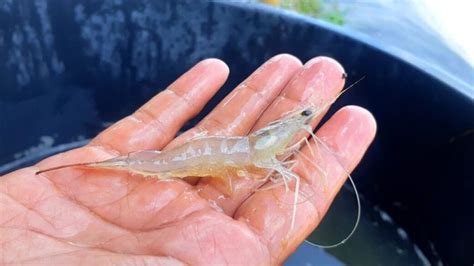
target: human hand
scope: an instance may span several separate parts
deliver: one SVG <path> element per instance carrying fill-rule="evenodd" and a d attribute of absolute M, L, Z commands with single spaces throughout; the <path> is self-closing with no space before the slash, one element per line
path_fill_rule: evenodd
<path fill-rule="evenodd" d="M 205 118 L 195 127 L 175 138 L 176 134 L 183 124 L 198 113 L 226 80 L 229 70 L 223 62 L 215 59 L 203 60 L 134 113 L 105 130 L 84 147 L 53 156 L 33 166 L 15 171 L 0 178 L 0 264 L 128 264 L 255 265 L 270 265 L 282 263 L 319 223 L 337 193 L 346 179 L 346 173 L 339 163 L 350 172 L 358 163 L 374 137 L 376 129 L 375 121 L 369 112 L 359 107 L 343 107 L 316 133 L 336 155 L 321 149 L 315 162 L 323 167 L 327 173 L 323 188 L 317 174 L 301 170 L 309 163 L 302 161 L 295 170 L 302 178 L 301 191 L 316 191 L 312 197 L 298 205 L 295 228 L 289 232 L 292 204 L 280 204 L 291 201 L 293 191 L 285 192 L 284 187 L 254 192 L 260 183 L 242 177 L 234 181 L 232 196 L 223 196 L 217 180 L 207 178 L 199 180 L 194 184 L 182 180 L 162 181 L 130 174 L 124 171 L 75 167 L 34 175 L 37 170 L 70 163 L 99 161 L 132 151 L 148 149 L 165 149 L 179 144 L 204 131 L 209 135 L 245 135 L 279 117 L 284 113 L 306 103 L 323 105 L 331 101 L 344 85 L 343 68 L 332 59 L 317 57 L 302 66 L 299 60 L 289 55 L 279 55 L 269 60 L 238 86 Z M 304 147 L 301 152 L 308 153 L 308 148 Z"/>

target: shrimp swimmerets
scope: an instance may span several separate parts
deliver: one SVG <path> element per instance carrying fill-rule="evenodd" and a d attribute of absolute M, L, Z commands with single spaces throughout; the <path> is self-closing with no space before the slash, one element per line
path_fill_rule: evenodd
<path fill-rule="evenodd" d="M 345 91 L 355 84 L 352 84 L 326 105 L 318 109 L 312 106 L 303 108 L 289 113 L 281 119 L 271 122 L 265 127 L 247 136 L 228 137 L 224 136 L 202 136 L 194 138 L 181 145 L 166 151 L 148 150 L 134 152 L 107 160 L 98 162 L 64 165 L 38 171 L 37 174 L 74 166 L 84 166 L 98 168 L 115 168 L 124 169 L 145 176 L 152 176 L 162 180 L 167 180 L 173 178 L 182 178 L 190 176 L 219 178 L 231 186 L 230 176 L 248 176 L 254 174 L 261 177 L 264 182 L 275 172 L 281 176 L 288 191 L 288 181 L 295 180 L 294 202 L 290 230 L 295 226 L 296 208 L 300 186 L 300 177 L 284 165 L 286 164 L 277 158 L 288 158 L 299 150 L 300 141 L 296 144 L 288 147 L 299 131 L 305 130 L 316 138 L 312 132 L 311 121 L 319 115 Z"/>

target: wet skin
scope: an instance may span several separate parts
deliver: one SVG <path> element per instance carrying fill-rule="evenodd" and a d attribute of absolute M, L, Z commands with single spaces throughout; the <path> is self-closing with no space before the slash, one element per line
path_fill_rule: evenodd
<path fill-rule="evenodd" d="M 295 229 L 288 233 L 291 217 L 293 191 L 285 193 L 283 185 L 270 190 L 254 190 L 262 184 L 241 177 L 233 182 L 233 196 L 224 196 L 221 183 L 209 178 L 167 181 L 163 182 L 120 171 L 77 167 L 34 175 L 38 170 L 63 164 L 103 160 L 132 151 L 147 149 L 166 149 L 184 142 L 203 131 L 210 135 L 245 135 L 280 117 L 284 113 L 306 103 L 322 106 L 333 98 L 344 86 L 344 70 L 336 61 L 323 57 L 315 58 L 303 65 L 293 55 L 277 55 L 265 63 L 231 92 L 214 110 L 195 127 L 177 137 L 176 133 L 184 123 L 197 114 L 224 83 L 229 73 L 228 66 L 216 59 L 208 59 L 200 62 L 130 116 L 124 118 L 101 133 L 86 146 L 48 158 L 34 166 L 18 170 L 0 178 L 0 264 L 16 263 L 49 264 L 141 264 L 244 265 L 271 265 L 283 262 L 318 224 L 346 179 L 346 172 L 341 166 L 350 171 L 358 164 L 375 135 L 376 125 L 371 113 L 359 107 L 348 106 L 341 109 L 315 133 L 335 154 L 312 144 L 319 152 L 313 161 L 328 172 L 324 178 L 305 160 L 301 159 L 294 171 L 302 177 L 301 192 L 312 196 L 298 206 Z M 310 155 L 309 147 L 304 147 L 300 152 Z"/>

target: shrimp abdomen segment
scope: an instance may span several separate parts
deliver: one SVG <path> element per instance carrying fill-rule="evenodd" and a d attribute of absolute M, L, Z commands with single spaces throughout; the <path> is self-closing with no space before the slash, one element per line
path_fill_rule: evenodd
<path fill-rule="evenodd" d="M 129 157 L 128 164 L 128 168 L 132 171 L 147 175 L 156 175 L 161 179 L 165 179 L 169 177 L 206 176 L 215 176 L 229 168 L 243 168 L 251 164 L 251 148 L 247 137 L 207 137 L 197 139 L 167 151 L 166 152 L 156 153 L 156 156 L 150 156 L 150 151 L 146 151 L 147 153 L 142 156 L 141 152 L 136 152 Z"/>

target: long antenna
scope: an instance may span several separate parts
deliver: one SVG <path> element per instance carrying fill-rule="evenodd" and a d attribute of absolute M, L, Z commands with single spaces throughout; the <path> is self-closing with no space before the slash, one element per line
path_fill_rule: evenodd
<path fill-rule="evenodd" d="M 366 76 L 365 75 L 363 76 L 356 81 L 354 82 L 350 85 L 344 89 L 340 92 L 339 93 L 335 98 L 335 101 L 341 94 L 345 93 L 345 92 L 353 87 L 364 79 L 365 79 Z"/>

